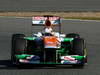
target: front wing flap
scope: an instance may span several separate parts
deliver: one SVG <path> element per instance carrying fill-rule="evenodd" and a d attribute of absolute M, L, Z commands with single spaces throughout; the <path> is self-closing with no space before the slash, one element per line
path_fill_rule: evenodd
<path fill-rule="evenodd" d="M 61 64 L 79 64 L 83 63 L 83 61 L 85 57 L 84 56 L 74 55 L 70 55 L 68 56 L 61 56 Z"/>

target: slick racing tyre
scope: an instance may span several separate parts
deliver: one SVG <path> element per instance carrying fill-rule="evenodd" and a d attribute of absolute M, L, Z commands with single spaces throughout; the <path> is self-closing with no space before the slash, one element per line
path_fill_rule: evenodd
<path fill-rule="evenodd" d="M 26 48 L 26 40 L 22 39 L 26 36 L 23 34 L 13 34 L 12 37 L 12 45 L 11 56 L 11 60 L 13 64 L 18 64 L 18 61 L 15 56 L 17 54 L 22 54 L 23 53 L 25 48 Z"/>
<path fill-rule="evenodd" d="M 73 40 L 73 50 L 75 55 L 79 55 L 83 56 L 84 54 L 84 39 L 80 38 L 77 38 Z"/>
<path fill-rule="evenodd" d="M 76 33 L 68 33 L 70 34 L 66 34 L 66 38 L 75 38 L 73 39 L 77 38 L 80 38 L 80 35 Z M 72 48 L 73 44 L 74 43 L 70 42 L 71 46 L 71 48 L 69 48 L 69 55 L 73 55 L 73 49 Z"/>
<path fill-rule="evenodd" d="M 77 55 L 84 56 L 84 47 L 85 49 L 84 44 L 84 39 L 82 38 L 77 38 L 73 40 L 73 50 L 72 48 L 73 52 L 73 55 Z M 73 65 L 76 67 L 83 67 L 85 62 L 85 59 L 82 59 L 80 64 Z"/>
<path fill-rule="evenodd" d="M 80 38 L 80 35 L 76 33 L 70 33 L 65 36 L 68 38 Z"/>

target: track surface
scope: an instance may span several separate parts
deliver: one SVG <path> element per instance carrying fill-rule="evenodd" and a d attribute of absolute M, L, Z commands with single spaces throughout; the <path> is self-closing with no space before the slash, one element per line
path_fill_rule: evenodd
<path fill-rule="evenodd" d="M 10 62 L 11 43 L 11 35 L 14 33 L 22 33 L 29 34 L 30 32 L 31 22 L 31 18 L 6 18 L 2 17 L 1 19 L 0 17 L 0 75 L 34 75 L 32 74 L 39 75 L 68 75 L 66 74 L 71 75 L 100 75 L 100 57 L 99 59 L 100 55 L 100 23 L 98 20 L 97 22 L 93 21 L 87 21 L 71 20 L 63 20 L 62 23 L 62 30 L 63 28 L 62 32 L 67 33 L 72 32 L 76 32 L 82 35 L 85 39 L 87 44 L 88 54 L 88 65 L 86 65 L 83 69 L 81 68 L 72 68 L 71 66 L 52 67 L 44 67 L 46 66 L 42 67 L 26 68 L 19 69 L 15 67 L 12 66 Z"/>
<path fill-rule="evenodd" d="M 100 0 L 0 0 L 0 11 L 22 11 L 20 12 L 25 11 L 30 11 L 28 12 L 33 11 L 100 11 Z"/>

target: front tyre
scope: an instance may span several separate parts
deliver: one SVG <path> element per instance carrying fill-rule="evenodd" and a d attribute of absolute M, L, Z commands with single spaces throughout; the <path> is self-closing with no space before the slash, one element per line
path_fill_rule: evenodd
<path fill-rule="evenodd" d="M 12 37 L 12 46 L 11 55 L 11 59 L 12 63 L 17 65 L 18 64 L 19 64 L 18 60 L 15 56 L 15 55 L 20 54 L 22 54 L 24 51 L 26 47 L 26 40 L 24 39 L 25 35 L 23 34 L 13 34 Z"/>
<path fill-rule="evenodd" d="M 84 51 L 85 47 L 84 40 L 83 38 L 77 38 L 73 40 L 73 54 L 76 55 L 84 56 Z M 83 59 L 82 59 L 80 64 L 76 64 L 73 66 L 78 67 L 84 67 L 85 61 L 84 57 Z"/>

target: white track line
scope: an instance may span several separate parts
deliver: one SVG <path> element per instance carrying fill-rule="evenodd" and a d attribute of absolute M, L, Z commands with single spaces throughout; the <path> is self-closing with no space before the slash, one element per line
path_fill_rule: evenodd
<path fill-rule="evenodd" d="M 77 21 L 82 21 L 93 22 L 100 22 L 100 20 L 88 20 L 76 19 L 63 19 L 61 20 L 66 20 Z"/>
<path fill-rule="evenodd" d="M 76 19 L 62 19 L 60 20 L 66 20 L 77 21 L 81 21 L 94 22 L 100 22 L 100 20 L 88 20 Z M 27 19 L 28 18 L 32 18 L 30 17 L 22 17 L 10 16 L 0 16 L 0 18 L 23 18 Z"/>
<path fill-rule="evenodd" d="M 0 16 L 0 18 L 32 18 L 30 17 L 23 17 L 11 16 Z"/>

